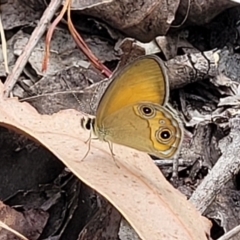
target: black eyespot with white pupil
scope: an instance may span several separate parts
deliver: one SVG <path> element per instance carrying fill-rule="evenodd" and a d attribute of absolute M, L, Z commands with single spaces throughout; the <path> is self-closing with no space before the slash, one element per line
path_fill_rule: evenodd
<path fill-rule="evenodd" d="M 163 140 L 168 140 L 171 136 L 171 132 L 168 130 L 163 130 L 160 135 Z"/>
<path fill-rule="evenodd" d="M 147 115 L 151 115 L 152 113 L 152 109 L 151 109 L 148 107 L 143 107 L 143 109 L 142 109 L 145 114 Z"/>
<path fill-rule="evenodd" d="M 155 112 L 153 108 L 149 106 L 143 105 L 142 104 L 139 109 L 141 113 L 142 116 L 143 114 L 143 117 L 148 118 L 153 118 L 151 117 L 155 116 Z"/>

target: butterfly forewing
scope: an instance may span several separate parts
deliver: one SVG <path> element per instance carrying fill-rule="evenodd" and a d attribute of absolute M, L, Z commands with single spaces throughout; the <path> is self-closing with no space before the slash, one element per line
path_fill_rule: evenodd
<path fill-rule="evenodd" d="M 96 120 L 97 126 L 101 126 L 101 124 L 104 118 L 114 113 L 120 109 L 131 104 L 136 103 L 140 101 L 148 101 L 156 103 L 163 105 L 168 101 L 168 94 L 169 89 L 167 76 L 165 72 L 165 68 L 159 58 L 152 56 L 145 56 L 136 60 L 119 72 L 117 72 L 112 76 L 112 81 L 108 87 L 101 100 L 98 107 L 97 111 Z"/>

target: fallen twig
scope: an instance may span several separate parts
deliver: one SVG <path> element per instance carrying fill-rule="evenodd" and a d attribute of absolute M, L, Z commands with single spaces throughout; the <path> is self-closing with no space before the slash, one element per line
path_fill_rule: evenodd
<path fill-rule="evenodd" d="M 68 17 L 68 24 L 69 30 L 71 34 L 77 45 L 83 52 L 88 58 L 91 62 L 97 69 L 101 71 L 102 74 L 109 78 L 112 74 L 112 73 L 105 65 L 101 63 L 97 57 L 95 56 L 79 34 L 78 33 L 74 27 L 74 26 L 71 20 L 71 15 L 70 6 L 69 4 L 67 13 Z"/>
<path fill-rule="evenodd" d="M 240 225 L 237 226 L 225 234 L 216 240 L 229 240 L 233 237 L 240 232 Z"/>
<path fill-rule="evenodd" d="M 4 84 L 4 97 L 8 97 L 10 93 L 10 92 L 13 88 L 25 66 L 34 48 L 37 44 L 39 40 L 47 29 L 49 23 L 60 6 L 61 6 L 62 0 L 52 0 L 49 5 L 46 9 L 41 18 L 39 22 L 37 27 L 34 30 L 29 40 L 22 53 L 18 58 L 16 62 L 12 71 Z"/>
<path fill-rule="evenodd" d="M 5 70 L 8 75 L 9 72 L 8 64 L 7 51 L 7 45 L 4 31 L 2 23 L 1 15 L 1 11 L 0 14 L 0 31 L 2 46 L 2 50 L 4 62 Z"/>
<path fill-rule="evenodd" d="M 231 128 L 230 136 L 232 141 L 227 145 L 223 154 L 219 159 L 213 168 L 204 179 L 201 184 L 200 184 L 192 195 L 190 200 L 196 207 L 201 213 L 204 213 L 207 208 L 212 202 L 216 196 L 217 193 L 221 190 L 223 185 L 228 182 L 232 178 L 234 174 L 238 173 L 240 169 L 240 163 L 239 159 L 240 153 L 240 114 L 238 116 L 230 120 Z"/>

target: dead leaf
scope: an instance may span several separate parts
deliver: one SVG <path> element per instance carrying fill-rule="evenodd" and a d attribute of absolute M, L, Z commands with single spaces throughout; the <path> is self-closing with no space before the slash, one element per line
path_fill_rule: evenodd
<path fill-rule="evenodd" d="M 72 0 L 71 3 L 71 7 L 72 9 L 79 10 L 92 7 L 100 5 L 106 3 L 112 2 L 114 0 L 84 0 L 86 1 L 82 0 L 80 1 L 76 0 Z"/>
<path fill-rule="evenodd" d="M 42 60 L 44 56 L 45 38 L 43 37 L 41 38 L 32 52 L 30 57 L 28 61 L 37 74 L 41 76 L 46 76 L 53 75 L 65 69 L 75 66 L 77 67 L 82 65 L 83 60 L 87 60 L 86 56 L 80 51 L 76 47 L 76 45 L 72 37 L 68 31 L 64 29 L 56 29 L 53 36 L 51 40 L 51 44 L 50 55 L 48 61 L 48 67 L 46 71 L 42 72 Z M 98 39 L 94 36 L 90 36 L 82 35 L 82 36 L 87 43 L 94 55 L 98 56 L 99 60 L 103 62 L 108 61 L 116 60 L 119 58 L 114 51 L 114 47 L 106 41 Z M 31 35 L 24 32 L 20 30 L 18 36 L 14 37 L 14 54 L 18 56 L 21 55 Z"/>
<path fill-rule="evenodd" d="M 5 4 L 1 4 L 1 14 L 3 26 L 5 30 L 7 30 L 26 25 L 28 25 L 32 24 L 36 21 L 41 17 L 42 11 L 44 9 L 38 9 L 38 11 L 35 11 L 31 9 L 28 5 L 21 4 L 21 1 L 12 0 L 8 0 Z"/>
<path fill-rule="evenodd" d="M 168 1 L 164 0 L 154 1 L 156 0 L 135 1 L 117 0 L 105 4 L 97 5 L 93 7 L 77 11 L 81 14 L 85 14 L 96 17 L 104 21 L 113 27 L 118 29 L 123 32 L 127 35 L 143 42 L 147 42 L 151 41 L 155 37 L 159 35 L 165 35 L 169 29 L 171 24 L 173 21 L 180 1 Z"/>
<path fill-rule="evenodd" d="M 100 198 L 98 201 L 100 206 L 101 206 L 91 219 L 84 227 L 79 235 L 77 240 L 84 240 L 103 239 L 118 239 L 118 233 L 121 220 L 121 215 L 109 202 L 104 199 L 100 200 Z"/>
<path fill-rule="evenodd" d="M 176 17 L 176 21 L 175 25 L 180 25 L 187 13 L 187 22 L 192 24 L 201 25 L 205 24 L 209 22 L 215 17 L 222 12 L 227 9 L 238 5 L 239 4 L 233 2 L 233 1 L 224 0 L 220 2 L 221 1 L 207 0 L 203 0 L 200 5 L 197 1 L 190 2 L 192 1 L 180 1 L 179 7 L 178 9 L 178 13 Z M 189 12 L 185 10 L 189 7 L 190 7 Z"/>
<path fill-rule="evenodd" d="M 89 136 L 89 132 L 83 130 L 80 126 L 80 120 L 83 116 L 81 113 L 74 110 L 66 110 L 50 116 L 38 114 L 36 110 L 27 103 L 20 103 L 14 98 L 4 100 L 0 95 L 0 125 L 10 128 L 22 133 L 39 142 L 46 147 L 54 154 L 81 180 L 101 194 L 115 206 L 136 231 L 141 239 L 149 239 L 150 235 L 152 240 L 166 239 L 197 240 L 202 240 L 207 239 L 205 233 L 209 231 L 210 226 L 209 222 L 198 213 L 191 203 L 187 201 L 185 197 L 168 183 L 159 170 L 148 155 L 123 146 L 114 145 L 114 151 L 118 166 L 114 162 L 107 144 L 93 139 L 91 143 L 91 148 L 86 158 L 82 160 L 88 148 L 88 144 L 85 143 Z M 2 95 L 4 85 L 0 84 L 0 92 Z"/>
<path fill-rule="evenodd" d="M 0 202 L 0 221 L 4 222 L 7 226 L 17 231 L 25 236 L 31 240 L 38 239 L 48 219 L 48 213 L 44 212 L 45 211 L 35 209 L 31 209 L 22 213 L 17 211 L 12 208 L 8 206 L 3 204 L 3 202 Z M 6 239 L 7 240 L 16 239 L 14 234 L 9 231 L 10 230 L 1 229 L 0 232 L 0 239 L 2 240 Z"/>

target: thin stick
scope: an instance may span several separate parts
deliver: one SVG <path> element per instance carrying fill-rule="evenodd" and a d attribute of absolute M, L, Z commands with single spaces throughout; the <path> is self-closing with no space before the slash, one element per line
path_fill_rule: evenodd
<path fill-rule="evenodd" d="M 229 240 L 233 237 L 240 232 L 240 225 L 236 226 L 236 227 L 232 229 L 228 232 L 216 240 Z"/>
<path fill-rule="evenodd" d="M 9 72 L 8 64 L 7 49 L 7 45 L 4 31 L 2 23 L 2 19 L 1 12 L 0 13 L 0 31 L 2 46 L 3 58 L 4 60 L 5 70 L 8 75 Z"/>
<path fill-rule="evenodd" d="M 43 14 L 39 22 L 37 27 L 34 30 L 29 40 L 22 53 L 18 58 L 11 73 L 4 84 L 4 97 L 8 97 L 11 91 L 16 83 L 26 64 L 34 48 L 37 44 L 40 39 L 43 35 L 47 28 L 49 23 L 53 17 L 55 13 L 61 5 L 62 4 L 62 0 L 51 0 L 50 4 L 49 5 Z"/>
<path fill-rule="evenodd" d="M 108 77 L 109 78 L 112 74 L 112 72 L 102 63 L 98 59 L 92 52 L 80 35 L 76 30 L 71 20 L 71 15 L 70 6 L 69 4 L 67 13 L 68 17 L 68 24 L 69 30 L 78 47 L 79 47 L 88 58 L 91 62 L 97 69 L 101 71 L 101 73 Z"/>

